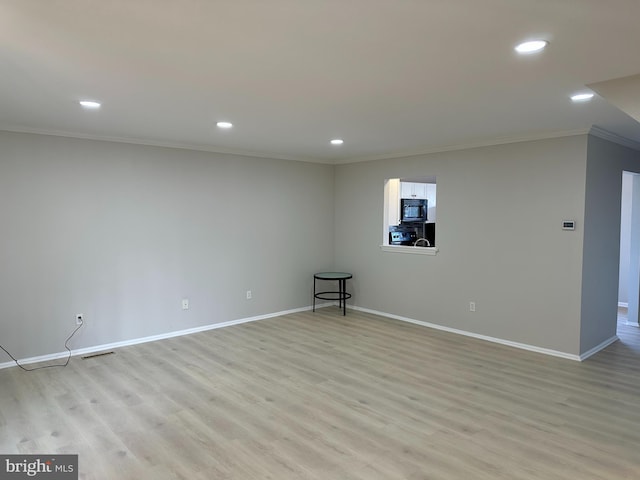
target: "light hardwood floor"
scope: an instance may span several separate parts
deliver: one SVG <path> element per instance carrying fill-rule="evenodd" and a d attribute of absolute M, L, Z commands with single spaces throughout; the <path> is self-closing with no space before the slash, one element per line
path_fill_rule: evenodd
<path fill-rule="evenodd" d="M 27 373 L 15 368 L 0 370 L 0 453 L 79 453 L 81 479 L 190 479 L 293 479 L 356 480 L 481 479 L 607 480 L 640 478 L 640 334 L 632 326 L 620 330 L 621 340 L 583 363 L 546 356 L 353 311 L 344 317 L 332 306 L 314 313 L 300 313 L 117 350 L 113 355 L 84 360 L 74 357 L 68 367 Z"/>

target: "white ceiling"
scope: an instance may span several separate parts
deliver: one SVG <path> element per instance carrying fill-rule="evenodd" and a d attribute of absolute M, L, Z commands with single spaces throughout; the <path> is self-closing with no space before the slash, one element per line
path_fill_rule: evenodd
<path fill-rule="evenodd" d="M 626 77 L 600 82 L 589 85 L 590 88 L 605 98 L 610 103 L 617 106 L 626 113 L 633 118 L 640 121 L 640 74 Z"/>
<path fill-rule="evenodd" d="M 640 73 L 640 0 L 63 0 L 0 0 L 0 129 L 119 140 L 334 163 L 402 155 L 449 148 L 584 132 L 594 125 L 640 143 L 640 124 L 598 95 L 590 103 L 572 104 L 568 96 L 593 84 Z M 530 38 L 544 38 L 551 43 L 541 55 L 517 56 L 512 47 Z M 104 104 L 99 111 L 86 111 L 76 103 L 81 99 L 96 99 Z M 219 119 L 234 122 L 234 129 L 225 132 L 214 126 Z M 331 146 L 329 139 L 344 138 L 344 146 Z"/>

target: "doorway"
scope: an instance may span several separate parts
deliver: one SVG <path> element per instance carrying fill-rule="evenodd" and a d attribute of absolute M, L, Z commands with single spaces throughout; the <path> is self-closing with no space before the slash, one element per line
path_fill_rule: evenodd
<path fill-rule="evenodd" d="M 639 326 L 640 305 L 640 174 L 624 171 L 622 181 L 620 249 L 619 287 L 618 296 L 618 329 L 624 326 Z"/>

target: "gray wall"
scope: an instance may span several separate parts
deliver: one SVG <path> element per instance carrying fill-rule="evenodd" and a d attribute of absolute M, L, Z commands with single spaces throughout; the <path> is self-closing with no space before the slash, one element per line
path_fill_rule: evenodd
<path fill-rule="evenodd" d="M 86 314 L 86 326 L 72 344 L 73 348 L 89 347 L 304 307 L 311 303 L 312 272 L 334 268 L 352 271 L 353 303 L 360 307 L 571 354 L 582 354 L 615 334 L 615 306 L 617 302 L 621 170 L 640 172 L 639 152 L 588 135 L 334 166 L 0 131 L 0 342 L 20 358 L 60 352 L 78 312 Z M 438 192 L 437 256 L 418 256 L 382 252 L 383 185 L 386 178 L 437 176 Z M 561 231 L 562 219 L 576 219 L 576 232 Z M 182 312 L 179 300 L 188 296 L 192 308 Z M 237 217 L 239 212 L 254 211 L 247 219 Z M 251 289 L 255 298 L 247 302 L 244 292 Z M 469 301 L 476 302 L 477 312 L 469 312 Z"/>
<path fill-rule="evenodd" d="M 86 325 L 72 345 L 75 349 L 127 340 L 292 309 L 311 305 L 312 272 L 333 267 L 333 166 L 259 158 L 250 158 L 193 151 L 34 135 L 0 132 L 0 342 L 19 359 L 63 351 L 63 341 L 75 325 L 75 313 L 85 313 Z M 188 297 L 192 308 L 181 311 L 181 298 Z M 251 289 L 254 299 L 246 301 L 245 291 Z M 0 363 L 9 359 L 1 352 Z"/>
<path fill-rule="evenodd" d="M 407 158 L 341 165 L 336 168 L 335 194 L 336 198 L 336 268 L 353 271 L 354 304 L 361 307 L 489 336 L 572 354 L 579 354 L 583 226 L 587 136 L 579 136 L 448 152 Z M 386 178 L 436 175 L 438 188 L 438 219 L 436 235 L 439 252 L 436 256 L 420 256 L 382 252 L 383 184 Z M 575 219 L 579 227 L 573 232 L 560 230 L 562 219 Z M 469 301 L 476 301 L 477 312 L 469 312 Z"/>
<path fill-rule="evenodd" d="M 620 230 L 621 208 L 622 176 L 624 170 L 638 173 L 640 166 L 640 152 L 611 142 L 590 134 L 588 142 L 585 212 L 584 250 L 582 284 L 582 315 L 580 337 L 581 353 L 586 352 L 610 338 L 616 334 L 620 248 Z"/>

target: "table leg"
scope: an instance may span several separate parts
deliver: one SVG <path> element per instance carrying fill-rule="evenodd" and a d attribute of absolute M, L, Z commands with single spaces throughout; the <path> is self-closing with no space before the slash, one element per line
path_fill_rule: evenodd
<path fill-rule="evenodd" d="M 311 311 L 315 312 L 316 294 L 316 279 L 314 275 L 314 282 L 313 299 L 313 310 Z"/>

